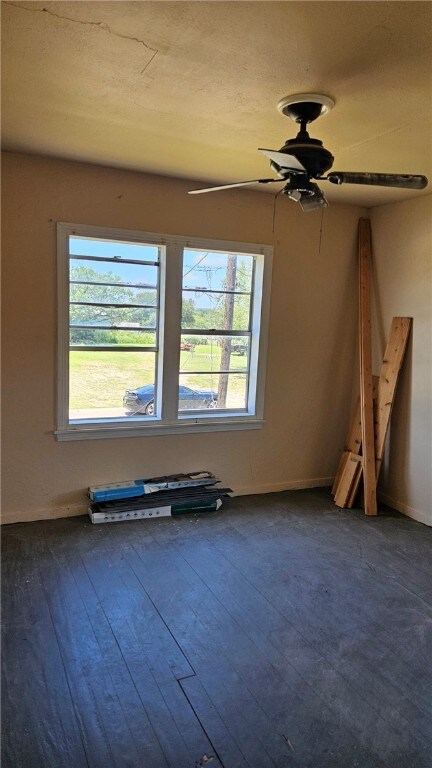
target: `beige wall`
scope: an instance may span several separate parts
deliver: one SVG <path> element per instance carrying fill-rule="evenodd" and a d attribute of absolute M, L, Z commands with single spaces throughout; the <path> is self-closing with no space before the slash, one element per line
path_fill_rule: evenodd
<path fill-rule="evenodd" d="M 325 210 L 321 234 L 321 212 L 304 214 L 296 204 L 279 196 L 276 209 L 273 276 L 264 429 L 256 431 L 132 438 L 56 443 L 52 434 L 55 427 L 56 329 L 56 245 L 55 228 L 57 220 L 261 243 L 272 243 L 273 195 L 241 190 L 194 198 L 185 194 L 190 185 L 183 181 L 82 164 L 7 153 L 3 157 L 3 327 L 4 331 L 3 352 L 3 510 L 5 522 L 77 514 L 85 510 L 84 491 L 89 484 L 205 468 L 211 469 L 238 493 L 262 492 L 331 483 L 349 422 L 357 320 L 356 232 L 361 209 L 351 206 L 333 205 Z"/>
<path fill-rule="evenodd" d="M 432 333 L 432 196 L 428 196 L 372 209 L 371 216 L 374 247 L 375 294 L 376 315 L 375 320 L 376 340 L 375 348 L 377 372 L 393 316 L 409 316 L 413 318 L 413 327 L 396 395 L 385 459 L 379 486 L 384 500 L 397 509 L 421 521 L 432 525 Z"/>

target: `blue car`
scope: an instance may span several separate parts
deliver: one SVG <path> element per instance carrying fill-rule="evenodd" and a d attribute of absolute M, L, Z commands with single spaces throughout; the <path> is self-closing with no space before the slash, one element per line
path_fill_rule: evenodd
<path fill-rule="evenodd" d="M 153 384 L 130 390 L 126 390 L 123 400 L 123 404 L 126 411 L 126 415 L 131 416 L 141 414 L 153 416 L 155 411 L 155 405 L 154 400 L 155 392 L 155 388 Z M 217 407 L 217 393 L 209 390 L 194 390 L 185 386 L 179 386 L 179 410 L 194 409 L 213 408 Z"/>

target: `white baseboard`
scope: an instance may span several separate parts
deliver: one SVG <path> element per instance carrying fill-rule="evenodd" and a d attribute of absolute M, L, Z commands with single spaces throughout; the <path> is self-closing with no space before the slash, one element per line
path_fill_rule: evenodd
<path fill-rule="evenodd" d="M 1 518 L 1 524 L 10 524 L 22 522 L 30 522 L 40 520 L 49 520 L 87 514 L 87 505 L 84 500 L 82 503 L 71 505 L 66 507 L 47 510 L 46 509 L 37 511 L 25 510 L 21 512 L 5 512 Z M 329 486 L 333 484 L 334 477 L 325 477 L 306 480 L 290 481 L 283 483 L 263 484 L 252 486 L 241 486 L 234 489 L 234 496 L 270 493 L 288 490 L 297 490 L 309 488 Z"/>
<path fill-rule="evenodd" d="M 53 509 L 49 510 L 46 509 L 34 511 L 29 510 L 9 512 L 2 513 L 1 518 L 1 525 L 25 522 L 32 522 L 40 520 L 50 520 L 86 514 L 88 506 L 85 501 L 81 503 Z"/>
<path fill-rule="evenodd" d="M 322 478 L 316 478 L 304 480 L 290 481 L 279 483 L 262 484 L 258 485 L 234 487 L 234 496 L 262 494 L 292 490 L 299 490 L 320 487 L 332 486 L 334 481 L 334 477 L 326 477 Z"/>
<path fill-rule="evenodd" d="M 416 509 L 382 492 L 378 492 L 378 499 L 390 507 L 415 520 L 429 526 L 432 526 L 432 512 L 428 514 L 422 511 Z"/>
<path fill-rule="evenodd" d="M 2 513 L 1 524 L 11 524 L 21 522 L 30 522 L 40 520 L 50 520 L 87 514 L 87 504 L 84 500 L 82 503 L 75 504 L 60 508 L 39 510 L 35 511 L 28 510 Z M 294 490 L 332 486 L 335 477 L 324 477 L 277 483 L 273 483 L 235 487 L 233 495 L 236 496 L 273 493 Z M 432 515 L 416 509 L 386 494 L 379 492 L 378 496 L 379 500 L 396 510 L 409 517 L 428 526 L 432 526 Z"/>

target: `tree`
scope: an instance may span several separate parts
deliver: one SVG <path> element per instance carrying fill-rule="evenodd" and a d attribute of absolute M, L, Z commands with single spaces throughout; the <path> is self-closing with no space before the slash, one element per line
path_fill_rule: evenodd
<path fill-rule="evenodd" d="M 138 322 L 143 326 L 150 326 L 154 324 L 154 310 L 145 308 L 141 310 L 125 306 L 115 307 L 109 305 L 116 304 L 149 304 L 154 302 L 154 291 L 142 291 L 136 294 L 133 289 L 124 284 L 122 278 L 112 272 L 104 272 L 102 277 L 100 272 L 90 267 L 82 265 L 71 268 L 70 302 L 83 302 L 79 304 L 70 304 L 70 323 L 82 326 L 91 325 L 106 326 L 108 331 L 110 326 L 127 325 L 134 325 Z M 78 328 L 71 331 L 71 343 L 96 342 L 96 335 L 106 337 L 107 332 L 103 331 L 99 332 Z M 117 342 L 113 331 L 109 338 L 110 343 Z M 91 284 L 102 282 L 101 277 L 107 284 Z"/>
<path fill-rule="evenodd" d="M 197 327 L 196 323 L 197 315 L 197 311 L 194 299 L 191 298 L 187 299 L 183 298 L 182 305 L 182 327 L 187 328 L 193 328 Z"/>
<path fill-rule="evenodd" d="M 236 284 L 237 256 L 228 255 L 225 290 L 234 292 Z M 232 329 L 234 312 L 234 293 L 226 293 L 225 297 L 223 327 L 224 331 Z M 231 352 L 231 337 L 223 337 L 221 347 L 220 371 L 229 371 Z M 226 403 L 228 382 L 228 374 L 222 372 L 219 376 L 219 380 L 217 401 L 218 407 L 225 407 Z"/>
<path fill-rule="evenodd" d="M 252 265 L 242 262 L 237 265 L 236 278 L 236 290 L 241 291 L 246 291 L 248 294 L 241 294 L 236 296 L 235 301 L 233 319 L 233 328 L 240 330 L 248 330 L 250 319 L 250 305 L 251 301 L 250 296 L 251 287 Z"/>
<path fill-rule="evenodd" d="M 107 285 L 94 285 L 90 283 L 101 283 L 101 274 L 92 268 L 85 266 L 76 266 L 71 269 L 70 302 L 91 302 L 104 304 L 108 306 L 97 307 L 78 305 L 71 305 L 71 319 L 85 323 L 90 319 L 97 318 L 104 319 L 112 316 L 112 309 L 108 304 L 133 303 L 133 292 L 124 285 L 121 277 L 110 272 L 104 274 Z M 72 281 L 81 281 L 76 284 Z"/>

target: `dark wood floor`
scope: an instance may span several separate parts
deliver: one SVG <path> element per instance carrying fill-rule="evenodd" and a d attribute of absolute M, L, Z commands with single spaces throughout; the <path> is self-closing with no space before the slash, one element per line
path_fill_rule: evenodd
<path fill-rule="evenodd" d="M 360 512 L 335 509 L 326 491 L 301 491 L 233 499 L 212 515 L 94 526 L 84 517 L 3 527 L 3 721 L 2 728 L 3 768 L 272 768 L 424 768 L 432 766 L 432 702 L 431 687 L 432 587 L 430 577 L 432 530 L 387 509 L 378 519 L 365 518 Z"/>

